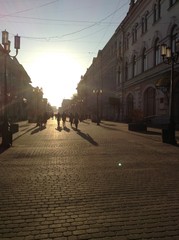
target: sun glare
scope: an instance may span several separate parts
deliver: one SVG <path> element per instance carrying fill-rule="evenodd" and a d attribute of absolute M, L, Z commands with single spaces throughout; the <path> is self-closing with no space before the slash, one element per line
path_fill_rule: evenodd
<path fill-rule="evenodd" d="M 63 99 L 66 98 L 71 98 L 76 91 L 77 84 L 80 80 L 80 76 L 83 74 L 82 65 L 78 62 L 76 58 L 68 54 L 46 53 L 36 58 L 36 60 L 31 67 L 31 74 L 30 76 L 33 84 L 31 85 L 42 87 L 44 93 L 44 97 L 47 98 L 51 105 L 60 106 Z"/>

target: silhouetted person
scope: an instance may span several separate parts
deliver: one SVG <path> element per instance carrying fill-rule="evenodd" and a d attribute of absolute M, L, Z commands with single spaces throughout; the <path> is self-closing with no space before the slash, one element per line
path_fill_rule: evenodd
<path fill-rule="evenodd" d="M 73 114 L 71 112 L 69 118 L 69 120 L 72 128 L 72 126 L 74 118 Z"/>
<path fill-rule="evenodd" d="M 76 130 L 78 129 L 79 120 L 79 116 L 78 113 L 75 113 L 74 120 L 74 122 Z"/>
<path fill-rule="evenodd" d="M 35 125 L 40 127 L 38 128 L 42 128 L 42 124 L 43 120 L 42 114 L 39 114 L 37 118 L 37 125 Z"/>
<path fill-rule="evenodd" d="M 60 124 L 61 116 L 59 112 L 58 112 L 56 116 L 57 122 L 57 129 L 59 129 L 60 128 Z"/>
<path fill-rule="evenodd" d="M 64 112 L 63 111 L 62 116 L 63 128 L 66 126 L 66 113 Z"/>

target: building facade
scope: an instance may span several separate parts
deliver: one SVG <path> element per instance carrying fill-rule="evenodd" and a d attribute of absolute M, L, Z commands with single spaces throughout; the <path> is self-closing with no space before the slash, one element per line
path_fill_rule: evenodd
<path fill-rule="evenodd" d="M 16 121 L 23 120 L 27 119 L 27 100 L 29 99 L 29 95 L 32 88 L 30 84 L 31 82 L 30 78 L 25 70 L 15 57 L 13 58 L 4 52 L 3 48 L 0 44 L 0 120 L 2 121 L 4 116 L 5 108 L 6 108 L 8 120 L 9 119 L 12 121 Z"/>
<path fill-rule="evenodd" d="M 90 112 L 95 111 L 95 100 L 93 94 L 93 89 L 101 89 L 102 93 L 99 100 L 99 104 L 101 116 L 106 119 L 125 121 L 129 122 L 134 120 L 133 118 L 137 115 L 143 118 L 150 118 L 157 117 L 165 120 L 169 113 L 169 108 L 171 68 L 171 64 L 164 63 L 161 54 L 161 46 L 164 42 L 171 48 L 174 53 L 178 50 L 174 48 L 179 35 L 179 18 L 178 14 L 179 8 L 179 2 L 176 0 L 138 0 L 130 2 L 129 10 L 126 16 L 118 27 L 113 35 L 104 48 L 100 50 L 97 57 L 93 59 L 91 66 L 87 70 L 78 86 L 79 93 L 86 96 L 86 110 Z M 179 102 L 179 69 L 177 63 L 174 67 L 174 111 L 176 121 L 179 122 L 179 110 L 178 106 Z M 83 88 L 79 87 L 82 83 Z"/>
<path fill-rule="evenodd" d="M 5 53 L 3 48 L 0 44 L 0 124 L 4 121 L 5 112 L 9 121 L 14 122 L 25 120 L 29 120 L 29 122 L 37 122 L 38 115 L 51 111 L 47 99 L 43 99 L 43 90 L 37 86 L 36 88 L 32 87 L 30 78 L 23 66 L 19 63 L 16 57 L 11 57 L 9 54 Z"/>

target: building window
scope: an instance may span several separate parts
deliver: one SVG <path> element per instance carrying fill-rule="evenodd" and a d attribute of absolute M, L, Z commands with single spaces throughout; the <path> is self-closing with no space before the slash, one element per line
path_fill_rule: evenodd
<path fill-rule="evenodd" d="M 142 70 L 143 72 L 146 71 L 148 67 L 147 58 L 146 48 L 143 49 L 142 62 Z"/>
<path fill-rule="evenodd" d="M 122 51 L 122 49 L 121 40 L 118 44 L 118 55 L 120 58 Z"/>
<path fill-rule="evenodd" d="M 126 40 L 125 45 L 126 49 L 129 49 L 129 44 L 130 34 L 128 33 L 126 37 Z"/>
<path fill-rule="evenodd" d="M 156 92 L 154 88 L 150 87 L 145 91 L 144 96 L 144 115 L 145 117 L 150 116 L 154 116 L 156 113 Z"/>
<path fill-rule="evenodd" d="M 135 29 L 135 41 L 137 41 L 137 32 L 138 24 L 136 24 Z"/>
<path fill-rule="evenodd" d="M 117 74 L 116 83 L 117 87 L 119 87 L 121 82 L 121 72 L 120 65 L 117 70 Z"/>
<path fill-rule="evenodd" d="M 161 0 L 158 0 L 158 19 L 162 18 L 161 17 Z"/>
<path fill-rule="evenodd" d="M 134 55 L 133 58 L 133 76 L 134 78 L 137 74 L 137 64 L 136 55 Z"/>
<path fill-rule="evenodd" d="M 135 30 L 133 28 L 132 33 L 132 43 L 136 42 L 135 41 Z"/>
<path fill-rule="evenodd" d="M 146 18 L 142 17 L 141 25 L 142 29 L 141 27 L 142 31 L 142 34 L 146 33 L 145 32 L 145 19 Z"/>
<path fill-rule="evenodd" d="M 161 0 L 157 0 L 159 1 L 155 4 L 154 3 L 153 13 L 154 19 L 154 23 L 160 19 L 161 17 Z"/>
<path fill-rule="evenodd" d="M 126 62 L 125 67 L 125 79 L 127 82 L 128 78 L 128 62 Z"/>
<path fill-rule="evenodd" d="M 148 13 L 149 15 L 148 11 L 145 16 L 145 26 L 144 31 L 147 32 L 148 28 Z"/>
<path fill-rule="evenodd" d="M 177 33 L 177 25 L 174 25 L 171 32 L 171 49 L 172 53 L 176 52 L 176 48 L 175 50 L 176 46 L 176 42 L 178 34 Z"/>
<path fill-rule="evenodd" d="M 160 48 L 159 39 L 157 38 L 155 42 L 154 51 L 154 64 L 155 66 L 161 63 L 161 59 Z"/>
<path fill-rule="evenodd" d="M 148 10 L 143 18 L 142 16 L 142 23 L 141 21 L 142 29 L 142 33 L 143 35 L 146 31 L 147 33 L 148 27 L 148 17 L 149 13 Z"/>
<path fill-rule="evenodd" d="M 132 31 L 132 41 L 134 44 L 137 40 L 137 36 L 138 32 L 137 34 L 138 27 L 138 24 L 136 24 Z"/>
<path fill-rule="evenodd" d="M 154 4 L 153 12 L 154 20 L 154 24 L 157 20 L 157 4 Z"/>

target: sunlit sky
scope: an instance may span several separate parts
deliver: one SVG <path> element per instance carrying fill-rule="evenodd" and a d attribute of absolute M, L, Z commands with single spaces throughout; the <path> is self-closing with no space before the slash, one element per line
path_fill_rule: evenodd
<path fill-rule="evenodd" d="M 18 34 L 21 38 L 21 45 L 17 59 L 24 67 L 31 79 L 32 86 L 42 87 L 45 96 L 51 105 L 60 106 L 63 99 L 70 98 L 76 93 L 76 88 L 81 76 L 85 74 L 87 68 L 91 65 L 93 58 L 97 56 L 98 51 L 104 47 L 111 37 L 120 23 L 126 15 L 129 7 L 130 0 L 4 0 L 0 0 L 0 30 L 2 31 L 6 29 L 9 33 L 9 39 L 11 42 L 11 54 L 14 55 L 14 35 Z"/>

